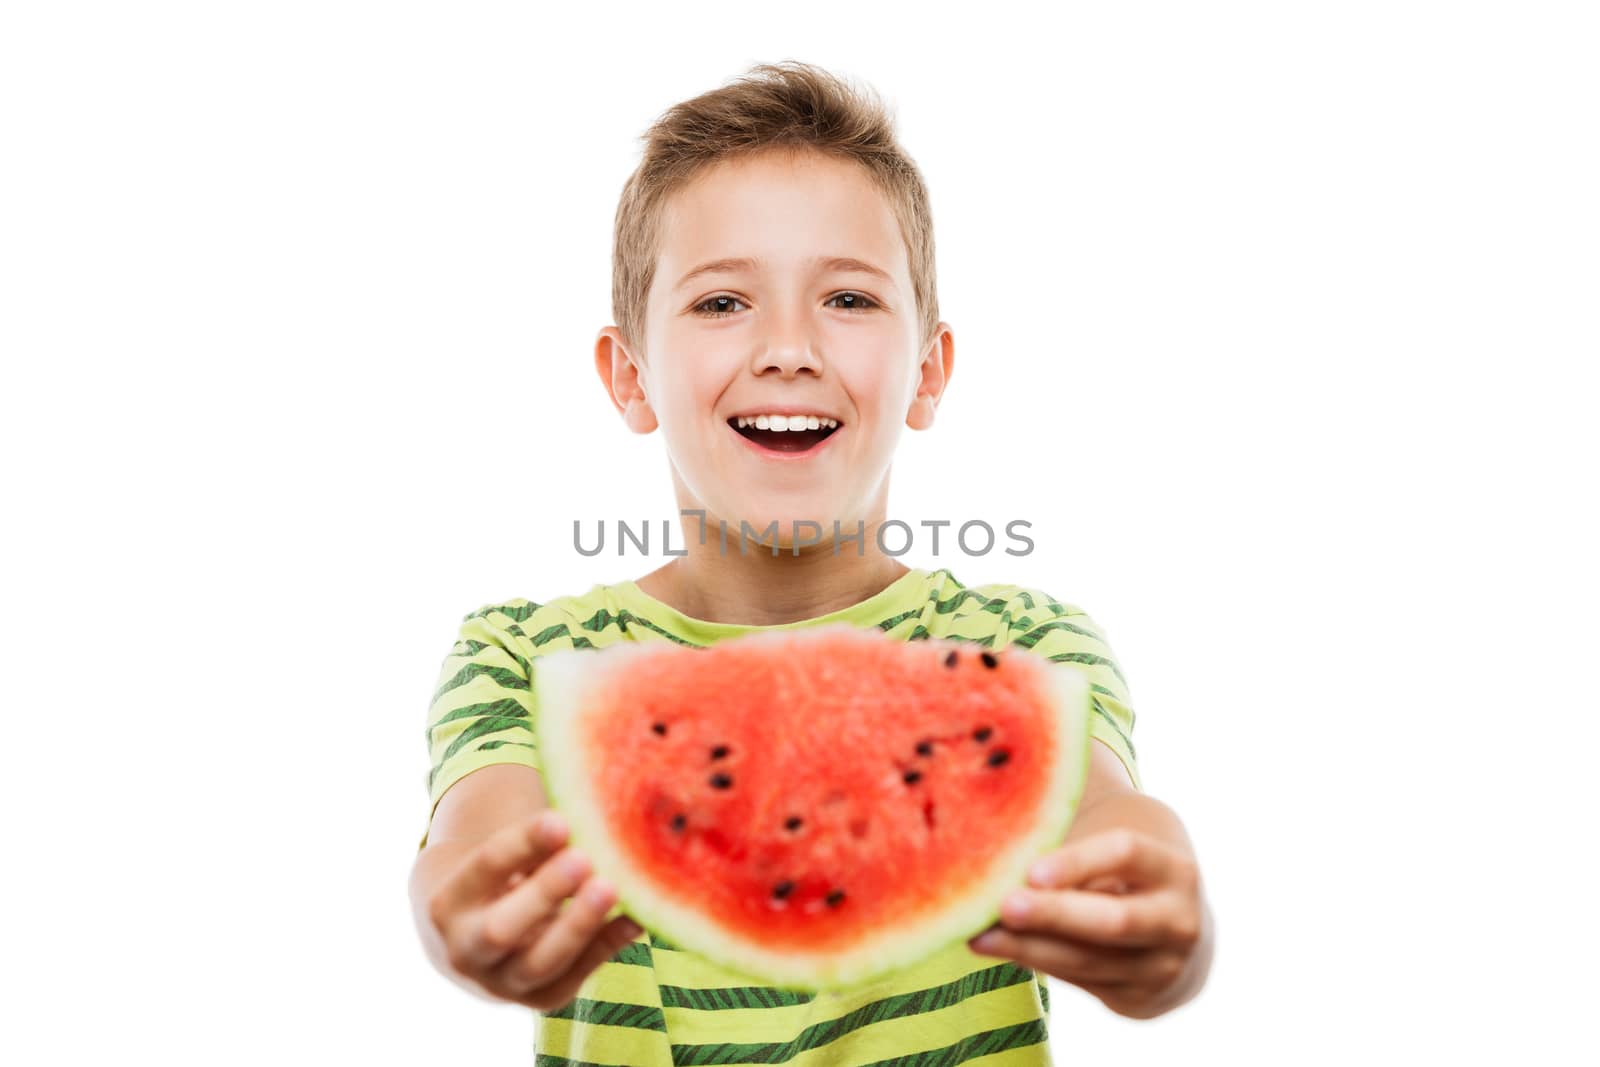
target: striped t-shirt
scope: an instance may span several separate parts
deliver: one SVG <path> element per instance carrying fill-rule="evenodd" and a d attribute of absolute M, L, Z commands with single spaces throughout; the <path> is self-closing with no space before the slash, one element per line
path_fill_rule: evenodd
<path fill-rule="evenodd" d="M 973 954 L 962 941 L 885 980 L 847 992 L 807 995 L 756 985 L 647 931 L 590 975 L 568 1007 L 537 1016 L 536 1065 L 615 1065 L 619 1067 L 669 1067 L 686 1064 L 792 1064 L 810 1067 L 981 1065 L 997 1067 L 1050 1064 L 1047 1041 L 1048 991 L 1044 975 L 1005 960 Z M 1000 583 L 966 588 L 947 570 L 911 570 L 865 601 L 824 616 L 770 627 L 717 623 L 686 616 L 626 581 L 540 604 L 521 598 L 483 607 L 465 617 L 432 696 L 427 735 L 432 767 L 427 777 L 431 811 L 449 787 L 474 770 L 494 763 L 517 763 L 543 771 L 533 739 L 530 676 L 537 656 L 568 648 L 598 648 L 625 641 L 662 641 L 702 647 L 738 634 L 842 622 L 877 628 L 901 639 L 952 638 L 984 646 L 1028 649 L 1053 661 L 1073 663 L 1087 674 L 1094 694 L 1090 734 L 1118 754 L 1135 785 L 1142 789 L 1130 736 L 1134 721 L 1126 683 L 1099 628 L 1082 610 L 1034 589 Z"/>

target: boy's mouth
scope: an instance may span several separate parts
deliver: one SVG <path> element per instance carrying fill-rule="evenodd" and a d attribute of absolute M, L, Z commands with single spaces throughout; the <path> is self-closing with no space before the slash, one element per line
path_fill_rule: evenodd
<path fill-rule="evenodd" d="M 838 430 L 838 421 L 829 417 L 814 415 L 800 415 L 762 414 L 732 417 L 727 420 L 729 426 L 746 439 L 766 450 L 779 453 L 797 454 L 811 451 Z"/>

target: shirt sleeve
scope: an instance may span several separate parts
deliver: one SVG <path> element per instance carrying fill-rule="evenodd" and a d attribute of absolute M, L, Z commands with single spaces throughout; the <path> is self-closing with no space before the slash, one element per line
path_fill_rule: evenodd
<path fill-rule="evenodd" d="M 1086 675 L 1091 685 L 1090 737 L 1107 745 L 1121 759 L 1135 788 L 1143 792 L 1132 735 L 1135 718 L 1126 681 L 1103 631 L 1082 609 L 1060 602 L 1039 590 L 1022 590 L 1008 603 L 1002 617 L 1010 620 L 1005 643 L 1009 646 L 1028 649 L 1056 663 L 1072 663 Z"/>
<path fill-rule="evenodd" d="M 418 851 L 425 846 L 434 810 L 443 794 L 466 774 L 491 764 L 512 763 L 530 767 L 543 773 L 535 743 L 530 663 L 508 630 L 516 631 L 521 602 L 483 608 L 464 618 L 457 639 L 442 663 L 428 711 L 427 741 L 431 765 L 426 782 L 429 795 L 429 813 Z"/>

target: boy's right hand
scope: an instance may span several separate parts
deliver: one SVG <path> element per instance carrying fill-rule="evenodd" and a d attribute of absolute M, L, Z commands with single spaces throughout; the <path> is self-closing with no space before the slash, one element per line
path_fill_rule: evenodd
<path fill-rule="evenodd" d="M 587 856 L 566 844 L 567 828 L 556 812 L 548 809 L 507 825 L 477 846 L 437 889 L 427 903 L 427 915 L 453 972 L 490 996 L 549 1013 L 571 1002 L 586 977 L 642 932 L 639 926 L 622 914 L 607 922 L 605 916 L 615 902 L 615 889 L 601 878 L 593 877 Z"/>

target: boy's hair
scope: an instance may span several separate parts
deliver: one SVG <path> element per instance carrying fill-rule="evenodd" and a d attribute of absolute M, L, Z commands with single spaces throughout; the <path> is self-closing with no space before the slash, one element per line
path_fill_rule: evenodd
<path fill-rule="evenodd" d="M 907 248 L 909 271 L 920 322 L 918 353 L 932 339 L 938 324 L 933 227 L 928 193 L 916 164 L 896 143 L 893 119 L 874 91 L 857 92 L 851 84 L 811 64 L 793 60 L 755 66 L 734 81 L 669 108 L 640 138 L 645 144 L 641 162 L 625 184 L 615 216 L 612 295 L 613 314 L 623 339 L 633 350 L 642 352 L 646 306 L 660 248 L 662 206 L 665 199 L 713 163 L 769 150 L 814 151 L 860 164 L 885 197 L 896 217 Z"/>

